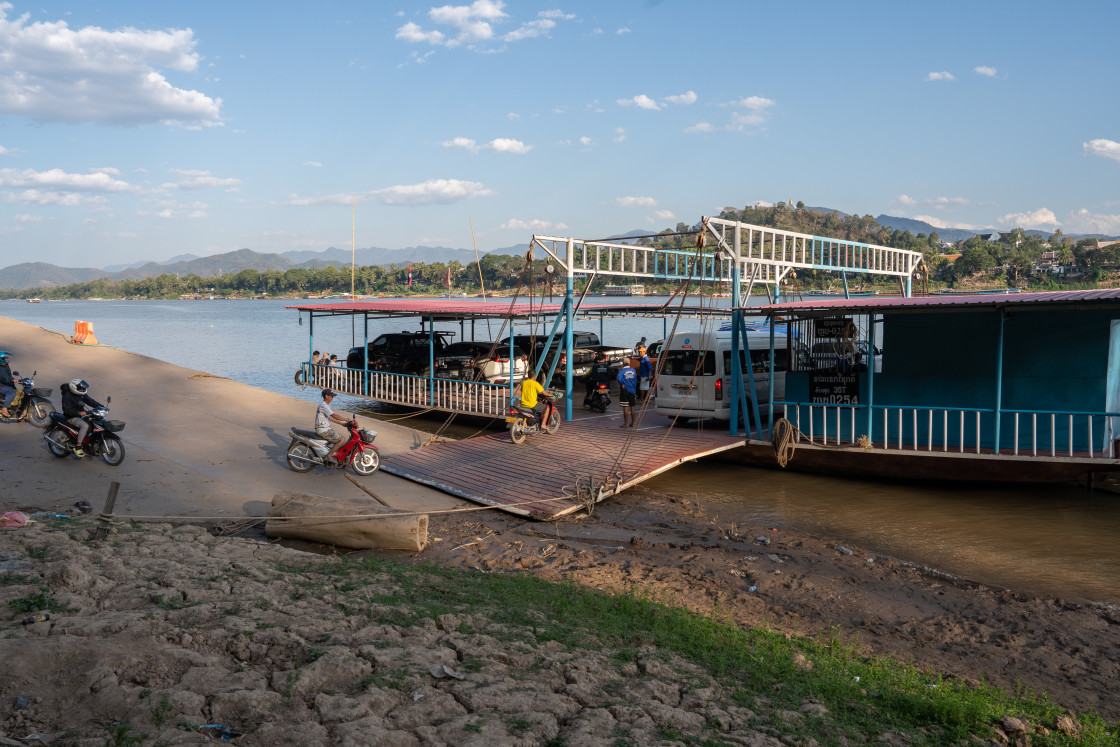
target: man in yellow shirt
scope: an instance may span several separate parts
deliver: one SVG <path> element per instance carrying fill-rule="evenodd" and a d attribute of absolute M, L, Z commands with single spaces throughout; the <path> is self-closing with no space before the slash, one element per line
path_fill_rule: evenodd
<path fill-rule="evenodd" d="M 544 392 L 544 387 L 535 379 L 527 375 L 515 389 L 513 393 L 515 397 L 520 397 L 522 409 L 531 410 L 535 417 L 539 423 L 545 408 L 544 405 L 538 402 L 538 396 Z"/>

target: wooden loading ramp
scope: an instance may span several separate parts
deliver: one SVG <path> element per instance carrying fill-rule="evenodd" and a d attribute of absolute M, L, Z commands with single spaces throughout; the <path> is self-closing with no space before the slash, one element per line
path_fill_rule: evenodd
<path fill-rule="evenodd" d="M 745 439 L 721 433 L 718 426 L 699 432 L 694 427 L 640 426 L 634 432 L 619 427 L 616 417 L 563 422 L 556 434 L 532 434 L 520 445 L 513 444 L 506 432 L 441 443 L 383 459 L 381 470 L 477 503 L 538 520 L 552 520 L 578 510 L 587 502 L 598 502 L 684 462 L 745 445 Z"/>

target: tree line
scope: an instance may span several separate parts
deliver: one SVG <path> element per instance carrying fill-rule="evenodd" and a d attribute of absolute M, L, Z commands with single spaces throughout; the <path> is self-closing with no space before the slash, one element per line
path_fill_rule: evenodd
<path fill-rule="evenodd" d="M 564 293 L 563 273 L 548 274 L 549 259 L 534 258 L 529 264 L 524 256 L 488 254 L 471 263 L 414 262 L 410 265 L 344 267 L 331 266 L 262 271 L 250 269 L 214 277 L 167 274 L 136 280 L 111 280 L 103 278 L 65 286 L 0 290 L 0 298 L 7 299 L 31 296 L 49 299 L 118 298 L 171 299 L 193 295 L 237 298 L 266 297 L 316 297 L 346 293 L 370 296 L 437 295 L 448 292 L 476 295 L 482 291 L 508 293 L 518 288 L 537 297 Z M 1060 263 L 1076 267 L 1088 280 L 1097 281 L 1120 264 L 1120 243 L 1101 248 L 1095 238 L 1073 241 L 1058 231 L 1047 240 L 1017 228 L 991 242 L 977 235 L 959 244 L 959 258 L 946 257 L 937 232 L 913 234 L 880 225 L 873 217 L 808 210 L 799 202 L 796 207 L 786 204 L 722 209 L 719 218 L 809 234 L 922 252 L 928 282 L 947 287 L 969 279 L 987 279 L 1018 287 L 1030 284 L 1053 284 L 1054 278 L 1031 272 L 1046 251 L 1054 251 Z M 634 240 L 640 245 L 694 252 L 699 226 L 679 223 L 652 236 Z M 826 271 L 801 271 L 796 281 L 803 287 L 826 287 L 837 275 Z M 887 287 L 896 280 L 854 273 L 848 280 L 866 287 Z M 641 279 L 648 291 L 659 292 L 677 289 L 679 282 Z M 605 285 L 626 282 L 614 276 L 594 279 L 590 292 L 601 291 Z"/>

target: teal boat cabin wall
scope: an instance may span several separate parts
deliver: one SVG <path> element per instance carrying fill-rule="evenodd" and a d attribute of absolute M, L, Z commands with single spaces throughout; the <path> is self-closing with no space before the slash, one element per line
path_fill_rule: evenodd
<path fill-rule="evenodd" d="M 900 439 L 906 444 L 913 443 L 913 408 L 918 408 L 919 441 L 926 444 L 931 428 L 934 443 L 959 447 L 961 439 L 960 411 L 964 409 L 964 449 L 976 447 L 976 411 L 980 411 L 981 448 L 994 446 L 999 369 L 1000 309 L 987 312 L 922 314 L 887 314 L 883 320 L 882 347 L 885 352 L 880 373 L 874 374 L 871 441 L 884 441 L 883 406 L 892 408 L 886 419 L 887 440 L 894 444 Z M 1109 392 L 1120 392 L 1120 360 L 1109 360 L 1120 355 L 1120 342 L 1111 342 L 1115 310 L 1015 309 L 1004 316 L 1000 438 L 1001 451 L 1015 447 L 1014 411 L 1040 412 L 1034 425 L 1028 413 L 1020 412 L 1018 439 L 1020 450 L 1035 443 L 1039 451 L 1051 449 L 1051 413 L 1099 413 L 1115 411 Z M 789 372 L 785 390 L 787 402 L 809 402 L 809 372 Z M 1054 442 L 1061 448 L 1068 448 L 1068 418 L 1059 414 L 1054 420 Z M 1088 430 L 1083 417 L 1074 429 L 1074 450 L 1088 449 Z M 1106 417 L 1093 418 L 1094 449 L 1102 449 Z M 828 423 L 816 419 L 813 432 L 836 437 L 835 416 Z M 856 436 L 868 433 L 866 408 L 859 409 L 856 416 Z M 860 402 L 866 406 L 869 393 L 867 372 L 860 372 Z M 947 435 L 941 410 L 935 410 L 931 424 L 924 408 L 949 408 Z M 840 437 L 846 440 L 851 436 L 851 421 L 842 417 Z M 896 408 L 904 408 L 901 426 Z"/>

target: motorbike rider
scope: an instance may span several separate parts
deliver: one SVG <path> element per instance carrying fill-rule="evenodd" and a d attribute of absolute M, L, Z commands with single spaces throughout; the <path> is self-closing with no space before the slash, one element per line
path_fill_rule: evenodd
<path fill-rule="evenodd" d="M 540 422 L 546 406 L 538 401 L 538 396 L 544 392 L 544 387 L 532 376 L 526 375 L 520 384 L 514 389 L 513 396 L 520 397 L 522 410 L 530 411 L 536 422 Z"/>
<path fill-rule="evenodd" d="M 329 406 L 333 399 L 337 397 L 337 393 L 329 388 L 324 388 L 321 393 L 322 400 L 317 409 L 315 419 L 315 430 L 319 437 L 331 444 L 330 450 L 324 458 L 324 464 L 332 464 L 336 462 L 335 454 L 345 442 L 341 435 L 332 428 L 332 423 L 347 425 L 352 421 L 336 412 Z"/>
<path fill-rule="evenodd" d="M 604 383 L 609 385 L 611 378 L 610 368 L 607 357 L 605 352 L 600 351 L 596 355 L 596 360 L 587 376 L 586 385 L 586 391 L 584 403 L 585 407 L 590 405 L 592 395 L 597 389 L 600 384 Z"/>
<path fill-rule="evenodd" d="M 90 429 L 90 423 L 84 416 L 88 415 L 92 410 L 103 406 L 87 394 L 90 385 L 84 379 L 76 378 L 60 387 L 63 415 L 67 418 L 67 422 L 77 429 L 76 442 L 72 452 L 80 458 L 85 455 L 82 445 Z"/>
<path fill-rule="evenodd" d="M 15 397 L 17 392 L 11 369 L 8 360 L 9 352 L 5 351 L 0 351 L 0 395 L 3 399 L 2 407 L 0 407 L 0 416 L 6 419 L 10 417 L 9 406 Z"/>

